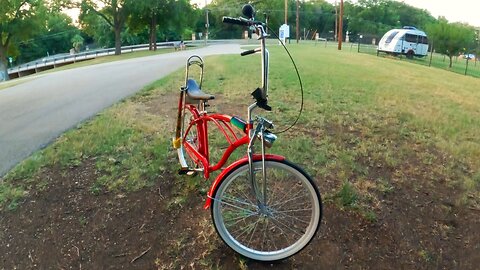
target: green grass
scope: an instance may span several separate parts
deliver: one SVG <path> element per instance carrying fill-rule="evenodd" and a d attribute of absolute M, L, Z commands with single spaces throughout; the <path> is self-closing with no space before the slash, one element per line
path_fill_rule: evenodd
<path fill-rule="evenodd" d="M 301 73 L 305 90 L 305 110 L 296 128 L 290 132 L 281 134 L 271 151 L 285 155 L 291 160 L 304 166 L 315 178 L 326 198 L 334 198 L 341 206 L 360 212 L 367 220 L 376 221 L 376 212 L 381 206 L 380 197 L 396 191 L 397 185 L 439 185 L 456 186 L 464 195 L 463 203 L 477 206 L 480 193 L 480 158 L 480 112 L 477 107 L 480 102 L 479 79 L 412 63 L 347 51 L 338 51 L 334 48 L 303 44 L 297 45 L 289 45 Z M 149 185 L 166 174 L 172 174 L 174 170 L 167 168 L 176 166 L 174 153 L 168 149 L 172 123 L 162 118 L 145 112 L 145 100 L 154 95 L 176 91 L 183 80 L 183 72 L 179 71 L 145 90 L 135 97 L 111 108 L 92 121 L 67 133 L 52 145 L 32 156 L 9 173 L 0 187 L 0 206 L 15 206 L 30 190 L 46 186 L 41 177 L 41 171 L 53 167 L 66 170 L 92 159 L 100 174 L 92 189 L 93 193 L 137 190 Z M 204 90 L 222 96 L 211 103 L 213 107 L 226 101 L 231 108 L 242 108 L 237 114 L 245 118 L 247 104 L 251 102 L 249 95 L 260 83 L 258 56 L 243 57 L 229 55 L 207 57 Z M 259 112 L 277 124 L 276 131 L 284 129 L 295 119 L 301 101 L 295 74 L 288 59 L 278 46 L 271 46 L 271 71 L 269 95 L 274 112 Z M 200 187 L 196 181 L 189 184 L 192 189 Z M 221 151 L 213 151 L 217 156 Z"/>
<path fill-rule="evenodd" d="M 449 67 L 449 60 L 448 56 L 436 53 L 432 55 L 428 54 L 427 56 L 420 58 L 408 59 L 404 56 L 396 56 L 398 57 L 389 56 L 383 53 L 378 56 L 388 58 L 394 60 L 398 60 L 410 62 L 415 63 L 422 65 L 454 72 L 460 74 L 480 78 L 480 61 L 469 60 L 467 65 L 467 60 L 460 57 L 454 57 L 452 61 L 452 68 Z M 376 46 L 362 44 L 360 47 L 360 52 L 373 55 L 377 54 Z M 358 51 L 356 45 L 347 47 L 349 48 L 353 48 L 354 51 Z"/>
<path fill-rule="evenodd" d="M 431 63 L 430 60 L 430 54 L 423 58 L 418 58 L 414 59 L 417 63 L 428 66 L 429 65 L 438 68 L 455 72 L 464 75 L 464 74 L 475 77 L 480 78 L 480 62 L 472 60 L 468 60 L 468 68 L 467 65 L 467 60 L 462 57 L 454 57 L 452 60 L 452 68 L 449 68 L 449 59 L 447 56 L 435 53 L 431 56 Z"/>
<path fill-rule="evenodd" d="M 167 169 L 168 146 L 170 142 L 169 137 L 159 136 L 158 131 L 170 129 L 170 123 L 165 122 L 161 116 L 148 113 L 147 109 L 141 101 L 147 100 L 153 89 L 157 89 L 165 82 L 157 82 L 147 87 L 139 94 L 133 98 L 118 104 L 98 115 L 95 119 L 67 132 L 48 147 L 35 153 L 29 158 L 18 165 L 0 181 L 0 207 L 15 208 L 21 198 L 33 190 L 38 190 L 48 185 L 42 177 L 42 172 L 49 168 L 55 168 L 59 171 L 66 171 L 78 166 L 87 161 L 93 162 L 96 168 L 101 174 L 91 188 L 92 192 L 96 194 L 103 192 L 133 191 L 151 185 L 163 175 Z"/>

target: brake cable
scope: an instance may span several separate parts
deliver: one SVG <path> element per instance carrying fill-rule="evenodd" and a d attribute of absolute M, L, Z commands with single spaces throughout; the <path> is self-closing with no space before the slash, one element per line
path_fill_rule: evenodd
<path fill-rule="evenodd" d="M 280 42 L 287 53 L 294 67 L 299 81 L 301 93 L 301 103 L 299 112 L 296 118 L 292 124 L 287 128 L 278 132 L 275 132 L 275 134 L 280 134 L 285 132 L 289 130 L 294 127 L 297 123 L 302 113 L 304 105 L 304 92 L 303 85 L 298 69 L 294 60 L 290 53 L 283 42 L 281 40 L 274 30 L 272 30 L 267 24 L 267 27 L 270 33 L 273 33 L 276 38 Z"/>

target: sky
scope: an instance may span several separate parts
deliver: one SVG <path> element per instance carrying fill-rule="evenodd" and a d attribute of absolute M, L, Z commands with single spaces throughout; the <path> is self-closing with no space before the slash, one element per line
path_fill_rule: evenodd
<path fill-rule="evenodd" d="M 480 0 L 408 0 L 399 0 L 399 2 L 405 2 L 405 3 L 415 7 L 428 10 L 435 18 L 442 16 L 446 17 L 449 22 L 462 22 L 467 23 L 474 26 L 480 27 Z M 192 0 L 189 2 L 199 4 L 200 7 L 204 6 L 205 2 L 209 2 L 212 0 Z M 327 0 L 328 2 L 333 3 L 336 1 L 334 0 Z M 356 0 L 352 1 L 356 3 Z M 245 3 L 249 1 L 246 0 Z M 336 2 L 340 2 L 339 0 Z"/>

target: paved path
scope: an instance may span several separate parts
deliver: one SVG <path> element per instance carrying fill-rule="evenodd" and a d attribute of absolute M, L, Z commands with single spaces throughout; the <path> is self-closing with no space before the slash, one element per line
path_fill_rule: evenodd
<path fill-rule="evenodd" d="M 135 93 L 147 84 L 159 79 L 184 66 L 186 59 L 192 54 L 203 56 L 218 54 L 240 53 L 240 46 L 232 44 L 216 45 L 198 49 L 120 61 L 90 66 L 45 74 L 23 83 L 0 91 L 0 177 L 15 165 L 27 157 L 33 152 L 47 145 L 65 131 L 69 129 L 122 99 Z"/>

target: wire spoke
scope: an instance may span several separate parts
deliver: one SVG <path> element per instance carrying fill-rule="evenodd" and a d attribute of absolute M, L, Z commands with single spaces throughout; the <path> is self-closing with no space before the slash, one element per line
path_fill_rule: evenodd
<path fill-rule="evenodd" d="M 232 195 L 226 195 L 223 199 L 219 200 L 223 202 L 223 201 L 232 202 L 232 203 L 236 202 L 243 205 L 251 206 L 256 207 L 256 204 L 250 203 L 252 202 L 247 202 L 239 198 Z"/>
<path fill-rule="evenodd" d="M 288 192 L 286 197 L 285 195 L 284 198 L 277 203 L 275 204 L 270 205 L 270 207 L 278 206 L 282 206 L 287 203 L 294 200 L 299 199 L 297 198 L 307 197 L 308 194 L 304 194 L 299 196 L 296 195 L 298 195 L 303 192 L 304 192 L 304 190 L 300 190 L 295 194 L 291 196 L 293 197 L 287 200 L 283 200 L 288 196 Z"/>
<path fill-rule="evenodd" d="M 248 219 L 248 218 L 257 215 L 255 214 L 250 214 L 246 216 L 242 216 L 230 219 L 231 220 L 225 220 L 224 218 L 225 224 L 226 227 L 233 227 L 238 224 L 242 221 L 244 221 Z M 226 223 L 230 222 L 234 221 L 236 221 L 232 224 L 227 225 Z"/>
<path fill-rule="evenodd" d="M 236 231 L 235 232 L 234 234 L 233 232 L 230 234 L 234 235 L 238 232 L 240 231 L 242 233 L 236 236 L 237 240 L 239 238 L 246 233 L 247 233 L 248 236 L 248 232 L 256 227 L 256 224 L 260 221 L 258 220 L 252 224 L 247 225 L 243 227 L 240 227 L 240 229 Z"/>
<path fill-rule="evenodd" d="M 222 205 L 226 205 L 234 208 L 237 209 L 244 211 L 245 211 L 250 214 L 255 214 L 257 213 L 249 209 L 240 207 L 235 205 L 221 200 L 215 199 L 216 200 L 222 204 Z"/>
<path fill-rule="evenodd" d="M 258 219 L 255 223 L 255 225 L 252 231 L 250 238 L 248 242 L 248 245 L 249 247 L 252 240 L 256 230 L 257 226 L 261 219 Z"/>
<path fill-rule="evenodd" d="M 300 222 L 307 224 L 308 224 L 311 222 L 308 220 L 309 221 L 301 219 L 299 217 L 291 215 L 288 215 L 284 213 L 280 213 L 276 212 L 285 219 L 286 218 L 292 218 Z M 311 219 L 311 216 L 305 216 L 310 219 Z M 274 214 L 276 214 L 275 212 Z"/>
<path fill-rule="evenodd" d="M 306 208 L 308 209 L 291 209 L 287 210 L 275 211 L 275 213 L 284 213 L 295 212 L 308 211 L 312 211 L 312 209 L 310 208 Z"/>
<path fill-rule="evenodd" d="M 292 227 L 285 224 L 275 217 L 272 217 L 272 221 L 276 221 L 277 222 L 281 225 L 285 227 L 287 229 L 296 234 L 300 236 L 303 236 L 303 231 L 302 233 L 298 232 L 293 229 L 292 228 Z"/>

